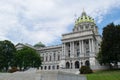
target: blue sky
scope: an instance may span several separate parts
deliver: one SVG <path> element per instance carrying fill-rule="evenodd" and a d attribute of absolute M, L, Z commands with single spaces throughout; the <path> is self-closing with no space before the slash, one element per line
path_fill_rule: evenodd
<path fill-rule="evenodd" d="M 20 43 L 26 43 L 34 45 L 36 43 L 40 42 L 40 41 L 46 45 L 51 46 L 49 45 L 54 45 L 61 44 L 61 42 L 62 34 L 71 32 L 74 26 L 75 18 L 81 16 L 80 15 L 83 10 L 84 7 L 85 12 L 90 16 L 94 18 L 97 26 L 98 26 L 100 34 L 102 34 L 102 28 L 106 26 L 108 24 L 112 22 L 113 22 L 116 24 L 120 24 L 120 0 L 0 0 L 0 40 L 4 40 L 6 39 L 11 41 L 15 44 Z"/>

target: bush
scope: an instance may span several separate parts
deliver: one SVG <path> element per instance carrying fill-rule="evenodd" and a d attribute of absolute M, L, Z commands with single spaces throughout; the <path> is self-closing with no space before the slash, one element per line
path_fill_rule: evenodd
<path fill-rule="evenodd" d="M 81 74 L 88 74 L 93 73 L 92 69 L 90 67 L 86 66 L 81 66 L 80 71 Z"/>
<path fill-rule="evenodd" d="M 18 71 L 20 70 L 15 67 L 12 67 L 8 72 L 12 73 Z"/>

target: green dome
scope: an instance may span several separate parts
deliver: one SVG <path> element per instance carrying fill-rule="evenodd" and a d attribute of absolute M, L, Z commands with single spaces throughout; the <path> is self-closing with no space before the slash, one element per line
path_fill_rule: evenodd
<path fill-rule="evenodd" d="M 94 24 L 94 19 L 91 17 L 86 15 L 86 14 L 83 10 L 81 17 L 77 17 L 79 18 L 75 21 L 75 25 L 85 22 L 93 22 Z"/>
<path fill-rule="evenodd" d="M 41 42 L 40 42 L 36 44 L 35 43 L 34 47 L 45 47 L 45 45 Z"/>

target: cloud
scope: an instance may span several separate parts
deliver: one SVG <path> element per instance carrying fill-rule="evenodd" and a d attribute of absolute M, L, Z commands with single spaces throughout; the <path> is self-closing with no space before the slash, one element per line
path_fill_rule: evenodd
<path fill-rule="evenodd" d="M 2 40 L 7 39 L 12 41 L 15 43 L 21 42 L 26 43 L 34 44 L 40 41 L 47 45 L 52 44 L 54 44 L 58 39 L 60 40 L 61 35 L 64 33 L 69 32 L 69 26 L 70 24 L 74 24 L 74 14 L 77 14 L 77 17 L 79 17 L 84 8 L 88 15 L 92 16 L 97 21 L 95 22 L 100 23 L 104 20 L 104 16 L 111 11 L 112 8 L 120 6 L 119 0 L 105 0 L 104 2 L 100 0 L 90 0 L 92 1 L 84 0 L 85 1 L 81 0 L 58 0 L 1 0 L 0 3 L 0 40 Z"/>
<path fill-rule="evenodd" d="M 113 22 L 116 24 L 120 24 L 120 19 L 117 20 Z"/>

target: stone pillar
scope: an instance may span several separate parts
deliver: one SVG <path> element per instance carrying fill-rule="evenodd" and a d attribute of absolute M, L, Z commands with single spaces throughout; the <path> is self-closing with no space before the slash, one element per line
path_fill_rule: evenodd
<path fill-rule="evenodd" d="M 72 65 L 74 64 L 71 64 L 72 62 L 72 60 L 70 60 L 70 64 L 70 69 L 72 69 Z"/>
<path fill-rule="evenodd" d="M 89 51 L 91 54 L 91 39 L 89 39 Z"/>
<path fill-rule="evenodd" d="M 65 56 L 64 55 L 64 42 L 62 45 L 62 52 L 61 57 Z"/>
<path fill-rule="evenodd" d="M 72 48 L 73 44 L 72 46 L 72 42 L 70 42 L 70 57 L 72 57 L 72 52 L 73 54 L 72 50 L 73 52 Z"/>
<path fill-rule="evenodd" d="M 82 48 L 81 41 L 79 41 L 79 49 L 80 55 L 82 52 Z"/>
<path fill-rule="evenodd" d="M 65 43 L 63 43 L 64 48 L 64 52 L 63 55 L 65 59 L 66 53 L 66 47 Z"/>
<path fill-rule="evenodd" d="M 84 44 L 82 39 L 82 54 L 84 54 Z"/>
<path fill-rule="evenodd" d="M 92 38 L 92 52 L 95 52 L 95 48 L 94 43 Z"/>
<path fill-rule="evenodd" d="M 73 67 L 72 69 L 75 69 L 75 63 L 76 62 L 72 61 Z"/>
<path fill-rule="evenodd" d="M 74 41 L 73 43 L 73 52 L 72 56 L 74 57 L 75 52 Z"/>

